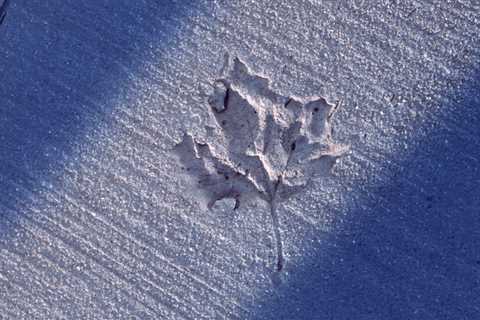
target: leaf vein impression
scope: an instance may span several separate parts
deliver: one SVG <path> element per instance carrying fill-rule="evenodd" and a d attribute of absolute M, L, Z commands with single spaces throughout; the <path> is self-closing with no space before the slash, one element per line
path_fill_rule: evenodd
<path fill-rule="evenodd" d="M 224 145 L 225 152 L 220 152 L 218 146 L 212 143 L 201 144 L 191 135 L 186 133 L 180 143 L 175 146 L 175 151 L 188 174 L 198 182 L 195 188 L 201 192 L 207 206 L 210 210 L 217 201 L 227 198 L 235 199 L 234 209 L 238 209 L 242 201 L 259 198 L 269 204 L 277 256 L 276 271 L 280 272 L 284 267 L 283 246 L 277 207 L 281 203 L 304 188 L 313 177 L 321 177 L 330 174 L 331 169 L 337 159 L 348 151 L 348 146 L 334 143 L 332 139 L 331 120 L 339 105 L 329 103 L 323 96 L 304 99 L 290 96 L 286 97 L 274 92 L 270 87 L 269 79 L 255 74 L 240 59 L 235 58 L 231 69 L 226 78 L 215 81 L 213 92 L 209 99 L 209 109 L 212 113 L 220 130 L 220 139 Z"/>

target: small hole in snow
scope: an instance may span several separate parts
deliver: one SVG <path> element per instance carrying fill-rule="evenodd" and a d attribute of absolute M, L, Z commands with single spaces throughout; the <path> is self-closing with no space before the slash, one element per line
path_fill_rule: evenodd
<path fill-rule="evenodd" d="M 285 108 L 288 108 L 288 106 L 292 100 L 292 98 L 289 98 L 285 104 L 284 105 Z"/>

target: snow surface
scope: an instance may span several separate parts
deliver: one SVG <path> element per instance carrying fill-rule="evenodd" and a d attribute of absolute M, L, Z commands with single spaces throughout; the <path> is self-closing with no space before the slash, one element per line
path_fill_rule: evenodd
<path fill-rule="evenodd" d="M 190 1 L 12 0 L 0 30 L 0 317 L 7 319 L 480 319 L 480 118 L 479 65 L 480 3 L 476 0 L 337 1 L 205 0 Z M 278 207 L 285 262 L 282 272 L 275 271 L 275 253 L 268 205 L 259 200 L 233 211 L 230 200 L 219 201 L 212 210 L 204 209 L 190 189 L 173 150 L 187 131 L 203 142 L 210 138 L 207 127 L 214 124 L 207 101 L 225 63 L 226 56 L 241 58 L 253 71 L 270 79 L 273 90 L 284 96 L 323 96 L 329 101 L 344 101 L 333 120 L 333 140 L 351 146 L 348 154 L 338 160 L 330 176 L 315 179 L 301 192 Z"/>

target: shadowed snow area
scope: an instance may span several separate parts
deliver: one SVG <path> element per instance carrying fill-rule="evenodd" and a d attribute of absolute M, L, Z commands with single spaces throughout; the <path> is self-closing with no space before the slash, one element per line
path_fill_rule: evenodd
<path fill-rule="evenodd" d="M 480 6 L 476 0 L 338 1 L 234 1 L 72 0 L 30 1 L 11 1 L 0 14 L 0 314 L 7 319 L 86 319 L 480 319 L 480 222 L 479 217 L 480 101 L 479 64 Z M 236 204 L 241 192 L 222 180 L 221 186 L 194 188 L 192 174 L 185 175 L 185 160 L 179 161 L 178 149 L 187 133 L 192 137 L 186 158 L 213 150 L 207 170 L 220 167 L 213 159 L 231 159 L 232 150 L 245 149 L 246 136 L 261 129 L 262 141 L 253 148 L 268 178 L 247 190 L 267 194 Z M 272 197 L 289 153 L 304 154 L 296 131 L 308 126 L 306 142 L 330 132 L 333 143 L 350 147 L 324 175 L 314 175 L 316 167 L 300 178 L 302 188 L 275 202 L 276 230 L 272 233 Z M 285 110 L 257 119 L 239 109 L 223 111 L 228 103 L 263 112 L 266 105 L 277 98 Z M 236 56 L 249 71 L 230 82 L 220 81 Z M 290 124 L 287 110 L 298 105 L 305 109 L 299 124 Z M 230 162 L 224 172 L 244 175 L 245 181 L 255 176 Z M 329 122 L 324 119 L 332 107 L 326 101 L 343 101 Z M 243 122 L 257 124 L 247 131 L 234 126 Z M 282 268 L 278 268 L 278 239 L 281 239 Z M 294 97 L 325 97 L 301 101 Z M 203 205 L 207 193 L 211 209 Z"/>
<path fill-rule="evenodd" d="M 477 211 L 480 206 L 480 99 L 480 78 L 476 74 L 457 92 L 453 92 L 443 102 L 444 109 L 437 118 L 427 120 L 430 128 L 421 139 L 414 139 L 409 145 L 409 150 L 380 169 L 374 177 L 361 177 L 350 187 L 358 189 L 354 194 L 345 194 L 345 211 L 338 213 L 336 231 L 320 235 L 313 229 L 305 239 L 305 252 L 288 281 L 258 302 L 259 307 L 254 319 L 464 319 L 474 319 L 480 316 L 480 251 L 478 247 L 480 240 L 480 216 Z"/>

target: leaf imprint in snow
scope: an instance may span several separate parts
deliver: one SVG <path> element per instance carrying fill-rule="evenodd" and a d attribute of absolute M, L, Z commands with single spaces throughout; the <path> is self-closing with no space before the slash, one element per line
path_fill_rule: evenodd
<path fill-rule="evenodd" d="M 182 142 L 175 146 L 175 151 L 185 169 L 195 182 L 210 209 L 217 201 L 227 198 L 235 199 L 234 210 L 240 207 L 242 199 L 250 197 L 259 197 L 269 205 L 272 222 L 272 231 L 275 239 L 277 260 L 275 269 L 280 272 L 284 265 L 283 246 L 277 209 L 278 205 L 303 188 L 312 177 L 328 175 L 336 159 L 348 150 L 347 146 L 334 143 L 332 139 L 331 120 L 339 104 L 331 104 L 321 97 L 306 99 L 282 96 L 272 91 L 267 78 L 253 74 L 243 62 L 236 58 L 231 69 L 226 77 L 215 81 L 213 92 L 209 99 L 210 109 L 219 127 L 226 152 L 219 152 L 215 144 L 199 143 L 190 134 L 185 134 Z"/>

